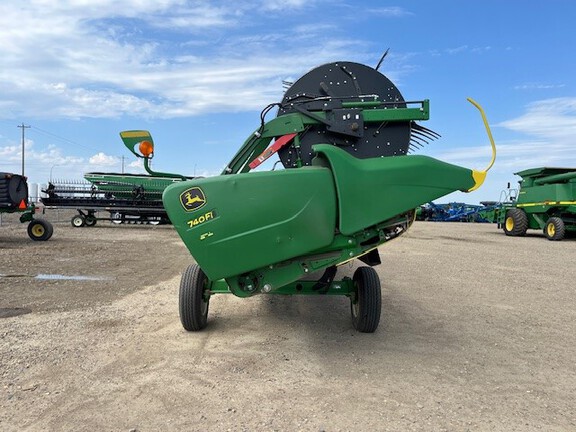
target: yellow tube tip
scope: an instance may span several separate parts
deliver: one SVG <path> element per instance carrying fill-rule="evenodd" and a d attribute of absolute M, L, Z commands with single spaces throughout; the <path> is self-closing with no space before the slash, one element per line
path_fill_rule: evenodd
<path fill-rule="evenodd" d="M 484 183 L 487 173 L 486 171 L 480 171 L 472 170 L 472 175 L 474 182 L 475 183 L 473 187 L 468 190 L 467 192 L 471 192 L 477 189 Z"/>

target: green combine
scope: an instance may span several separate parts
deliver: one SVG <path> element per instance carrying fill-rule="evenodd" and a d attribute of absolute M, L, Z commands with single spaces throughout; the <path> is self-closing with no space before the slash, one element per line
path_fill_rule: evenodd
<path fill-rule="evenodd" d="M 262 294 L 346 296 L 350 299 L 353 326 L 360 332 L 373 332 L 378 327 L 381 309 L 381 289 L 379 277 L 372 267 L 381 263 L 377 247 L 406 233 L 415 218 L 415 208 L 454 191 L 472 191 L 482 184 L 487 171 L 476 171 L 453 165 L 429 157 L 408 154 L 439 135 L 416 122 L 429 119 L 429 100 L 406 101 L 392 82 L 377 70 L 357 63 L 338 62 L 324 65 L 312 70 L 290 86 L 280 103 L 270 105 L 262 112 L 260 125 L 251 135 L 219 176 L 179 182 L 167 187 L 163 195 L 164 206 L 174 226 L 197 263 L 188 267 L 181 278 L 179 304 L 181 323 L 186 330 L 197 331 L 206 327 L 210 297 L 217 294 L 232 294 L 242 298 Z M 337 266 L 357 258 L 364 263 L 352 276 L 336 280 Z M 263 162 L 276 153 L 284 168 L 270 171 L 253 171 Z M 278 108 L 277 116 L 266 123 L 265 116 L 274 107 Z M 148 147 L 142 141 L 137 147 Z"/>
<path fill-rule="evenodd" d="M 542 230 L 548 240 L 558 241 L 563 239 L 567 232 L 576 232 L 576 168 L 548 168 L 544 167 L 524 170 L 514 174 L 521 177 L 519 194 L 514 203 L 508 204 L 499 221 L 499 225 L 508 236 L 524 236 L 528 229 Z"/>

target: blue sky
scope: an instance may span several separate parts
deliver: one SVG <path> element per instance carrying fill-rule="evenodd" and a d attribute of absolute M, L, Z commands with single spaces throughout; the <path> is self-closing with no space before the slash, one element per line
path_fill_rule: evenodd
<path fill-rule="evenodd" d="M 576 166 L 576 31 L 576 1 L 415 0 L 411 1 L 293 0 L 207 1 L 161 0 L 24 0 L 0 3 L 0 171 L 21 172 L 21 123 L 27 124 L 25 146 L 26 174 L 33 183 L 46 183 L 51 175 L 55 179 L 78 179 L 90 171 L 121 172 L 123 156 L 126 172 L 142 172 L 135 158 L 121 145 L 120 130 L 148 129 L 156 142 L 155 170 L 208 176 L 218 174 L 257 125 L 261 108 L 282 98 L 282 80 L 294 80 L 318 64 L 341 60 L 375 65 L 385 49 L 391 49 L 381 69 L 409 100 L 431 99 L 431 119 L 423 124 L 443 136 L 420 153 L 471 168 L 483 169 L 490 161 L 490 148 L 480 117 L 465 98 L 474 97 L 486 111 L 500 153 L 484 187 L 471 194 L 456 194 L 439 201 L 456 200 L 472 203 L 498 199 L 507 182 L 517 183 L 516 171 L 539 166 Z"/>

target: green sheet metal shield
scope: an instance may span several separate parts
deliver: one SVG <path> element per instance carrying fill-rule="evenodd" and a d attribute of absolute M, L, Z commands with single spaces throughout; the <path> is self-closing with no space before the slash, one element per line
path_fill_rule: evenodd
<path fill-rule="evenodd" d="M 163 197 L 164 206 L 174 226 L 193 256 L 210 280 L 235 276 L 265 266 L 303 255 L 320 248 L 330 245 L 333 240 L 336 223 L 336 196 L 332 174 L 328 168 L 308 167 L 303 169 L 285 170 L 220 176 L 176 183 L 165 189 Z"/>

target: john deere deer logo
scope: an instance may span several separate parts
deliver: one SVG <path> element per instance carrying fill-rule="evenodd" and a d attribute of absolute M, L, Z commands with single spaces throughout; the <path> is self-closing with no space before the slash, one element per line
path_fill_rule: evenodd
<path fill-rule="evenodd" d="M 187 212 L 193 211 L 198 209 L 205 205 L 206 201 L 205 195 L 202 190 L 198 187 L 193 187 L 183 192 L 180 196 L 180 200 L 182 205 Z"/>

